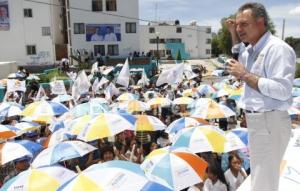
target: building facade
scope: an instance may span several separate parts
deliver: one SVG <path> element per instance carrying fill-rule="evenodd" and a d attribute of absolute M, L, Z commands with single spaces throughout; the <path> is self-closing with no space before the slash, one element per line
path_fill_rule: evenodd
<path fill-rule="evenodd" d="M 139 7 L 138 0 L 84 0 L 86 1 L 78 0 L 69 0 L 69 18 L 70 49 L 73 55 L 75 54 L 84 52 L 95 57 L 97 56 L 124 57 L 129 56 L 129 54 L 135 51 L 139 51 L 139 29 L 138 25 L 139 11 Z M 76 7 L 81 9 L 72 9 Z"/>
<path fill-rule="evenodd" d="M 60 45 L 65 43 L 63 27 L 63 19 L 64 17 L 62 8 L 58 6 L 51 6 L 48 4 L 54 4 L 59 5 L 63 2 L 60 0 L 38 0 L 43 3 L 38 3 L 22 0 L 0 0 L 0 10 L 5 11 L 6 8 L 6 15 L 7 19 L 0 19 L 0 40 L 1 44 L 0 49 L 0 61 L 15 61 L 19 64 L 43 64 L 52 63 L 57 60 L 56 49 L 56 45 Z"/>
<path fill-rule="evenodd" d="M 151 52 L 155 57 L 158 48 L 159 56 L 161 58 L 169 58 L 176 59 L 179 50 L 182 59 L 211 58 L 211 39 L 212 41 L 211 26 L 198 26 L 196 22 L 194 22 L 189 25 L 180 25 L 179 21 L 177 20 L 173 22 L 168 21 L 152 22 L 147 25 L 140 25 L 140 51 L 147 52 Z"/>

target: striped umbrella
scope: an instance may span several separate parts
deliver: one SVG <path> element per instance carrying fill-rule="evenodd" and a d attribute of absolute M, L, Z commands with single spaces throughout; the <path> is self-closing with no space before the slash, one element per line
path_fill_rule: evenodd
<path fill-rule="evenodd" d="M 153 116 L 145 115 L 136 115 L 137 118 L 134 129 L 136 130 L 134 131 L 151 131 L 164 130 L 166 127 L 166 125 L 159 119 Z"/>
<path fill-rule="evenodd" d="M 60 103 L 72 100 L 74 98 L 70 95 L 66 94 L 61 94 L 63 95 L 58 95 L 54 98 L 51 100 L 54 102 L 56 102 Z"/>
<path fill-rule="evenodd" d="M 157 98 L 153 98 L 148 101 L 147 104 L 151 106 L 151 107 L 155 106 L 159 106 L 164 107 L 169 106 L 173 103 L 172 102 L 170 99 L 161 97 L 155 97 Z"/>
<path fill-rule="evenodd" d="M 183 117 L 174 121 L 170 124 L 166 130 L 167 133 L 171 134 L 175 134 L 182 129 L 189 127 L 203 125 L 208 125 L 209 123 L 205 120 L 200 118 L 188 117 Z"/>
<path fill-rule="evenodd" d="M 77 175 L 72 171 L 62 167 L 58 166 L 52 166 L 50 167 L 46 167 L 34 169 L 35 168 L 30 168 L 27 170 L 22 172 L 4 184 L 1 190 L 10 191 L 22 190 L 31 191 L 55 191 L 63 184 L 71 179 Z"/>
<path fill-rule="evenodd" d="M 207 95 L 212 94 L 216 92 L 216 91 L 217 90 L 210 85 L 206 84 L 202 84 L 197 88 L 199 93 L 202 95 Z"/>
<path fill-rule="evenodd" d="M 24 132 L 33 131 L 39 129 L 41 125 L 37 123 L 31 122 L 18 122 L 20 123 L 16 123 L 14 126 Z"/>
<path fill-rule="evenodd" d="M 23 133 L 20 131 L 21 130 L 13 126 L 7 125 L 1 125 L 0 123 L 0 140 L 2 139 L 6 139 L 21 135 Z"/>
<path fill-rule="evenodd" d="M 57 116 L 67 112 L 68 110 L 69 109 L 62 104 L 54 102 L 48 101 L 38 101 L 40 102 L 35 102 L 30 104 L 25 108 L 21 114 L 22 115 L 26 117 L 32 117 L 34 120 L 44 122 L 48 122 L 52 121 L 52 117 L 55 116 Z"/>
<path fill-rule="evenodd" d="M 78 135 L 89 122 L 92 118 L 92 116 L 90 115 L 85 115 L 81 117 L 79 117 L 77 118 L 64 123 L 66 128 L 67 128 L 70 133 L 70 134 L 74 135 Z"/>
<path fill-rule="evenodd" d="M 0 116 L 3 120 L 6 117 L 10 117 L 19 115 L 21 114 L 24 107 L 19 104 L 12 102 L 4 102 L 0 104 Z"/>
<path fill-rule="evenodd" d="M 200 94 L 198 89 L 196 88 L 190 88 L 192 89 L 187 89 L 182 92 L 182 95 L 185 97 L 190 97 L 188 96 L 193 97 L 198 97 L 202 94 Z"/>
<path fill-rule="evenodd" d="M 35 168 L 45 166 L 49 166 L 57 163 L 63 161 L 79 157 L 81 157 L 92 151 L 96 150 L 96 148 L 86 143 L 79 141 L 65 141 L 48 148 L 39 153 L 36 157 L 32 163 L 32 166 Z"/>
<path fill-rule="evenodd" d="M 42 146 L 39 144 L 31 141 L 25 140 L 20 140 L 22 141 L 11 142 L 7 142 L 0 144 L 0 165 L 3 165 L 16 159 L 23 158 L 21 157 L 27 156 L 32 157 L 36 155 L 41 149 L 42 151 Z"/>
<path fill-rule="evenodd" d="M 89 124 L 83 128 L 83 129 L 79 134 L 77 138 L 86 141 L 92 141 L 94 140 L 113 136 L 125 130 L 133 130 L 133 124 L 131 123 L 122 116 L 117 114 L 111 113 L 103 113 L 90 120 Z"/>
<path fill-rule="evenodd" d="M 132 100 L 130 101 L 126 104 L 125 105 L 126 110 L 131 113 L 134 112 L 143 112 L 149 110 L 150 110 L 150 109 L 149 105 L 143 102 L 135 100 Z"/>
<path fill-rule="evenodd" d="M 226 137 L 224 132 L 217 127 L 213 126 L 200 126 L 198 127 L 193 127 L 184 129 L 179 132 L 174 139 L 173 144 L 171 144 L 175 147 L 185 147 L 189 148 L 192 152 L 196 153 L 212 151 L 212 152 L 216 152 L 220 153 L 225 151 L 225 145 L 227 141 Z"/>
<path fill-rule="evenodd" d="M 180 98 L 175 98 L 177 99 L 173 100 L 172 104 L 177 105 L 189 105 L 193 103 L 194 101 L 194 99 L 187 97 L 178 97 Z"/>
<path fill-rule="evenodd" d="M 105 190 L 110 191 L 132 191 L 149 190 L 149 185 L 152 191 L 160 184 L 152 182 L 148 180 L 138 164 L 133 163 L 125 161 L 109 161 L 107 162 L 93 165 L 78 174 L 76 178 L 73 179 L 61 187 L 58 191 L 68 191 L 89 190 L 100 191 Z M 171 190 L 160 185 L 160 191 L 169 191 Z"/>
<path fill-rule="evenodd" d="M 123 102 L 121 101 L 126 101 L 135 100 L 136 98 L 134 94 L 130 93 L 124 93 L 120 95 L 117 99 L 118 101 Z"/>
<path fill-rule="evenodd" d="M 191 115 L 193 117 L 197 117 L 205 119 L 210 119 L 225 118 L 236 115 L 230 108 L 224 105 L 216 103 L 216 102 L 209 98 L 201 98 L 196 101 L 195 108 Z"/>
<path fill-rule="evenodd" d="M 60 129 L 54 132 L 46 138 L 45 142 L 44 142 L 43 146 L 47 148 L 48 147 L 50 147 L 58 144 L 64 141 L 71 139 L 74 136 L 70 135 L 70 133 L 66 130 L 68 129 Z"/>
<path fill-rule="evenodd" d="M 183 189 L 204 181 L 205 171 L 207 167 L 207 163 L 203 159 L 183 148 L 179 148 L 175 149 L 171 147 L 164 147 L 166 148 L 157 149 L 153 151 L 149 154 L 141 165 L 141 167 L 145 172 L 147 176 L 151 179 L 158 180 L 166 185 L 176 191 Z"/>

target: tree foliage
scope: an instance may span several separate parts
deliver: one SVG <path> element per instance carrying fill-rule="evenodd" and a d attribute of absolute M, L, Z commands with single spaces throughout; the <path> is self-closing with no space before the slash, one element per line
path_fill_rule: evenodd
<path fill-rule="evenodd" d="M 182 60 L 181 55 L 181 54 L 180 50 L 177 51 L 176 60 Z"/>

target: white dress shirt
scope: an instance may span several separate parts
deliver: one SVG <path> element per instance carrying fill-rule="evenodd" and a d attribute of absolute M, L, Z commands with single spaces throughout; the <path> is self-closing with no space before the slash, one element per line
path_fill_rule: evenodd
<path fill-rule="evenodd" d="M 204 187 L 204 191 L 227 191 L 227 189 L 226 185 L 219 180 L 217 180 L 217 181 L 214 185 L 212 182 L 209 178 L 205 180 Z"/>
<path fill-rule="evenodd" d="M 287 110 L 291 103 L 293 82 L 296 62 L 296 58 L 294 50 L 286 43 L 280 39 L 274 36 L 270 32 L 266 32 L 254 46 L 249 44 L 246 48 L 242 42 L 238 45 L 240 49 L 239 62 L 245 65 L 247 71 L 260 77 L 258 83 L 259 92 L 253 89 L 246 84 L 245 87 L 245 91 L 240 100 L 241 108 L 248 110 L 261 112 L 275 110 Z"/>

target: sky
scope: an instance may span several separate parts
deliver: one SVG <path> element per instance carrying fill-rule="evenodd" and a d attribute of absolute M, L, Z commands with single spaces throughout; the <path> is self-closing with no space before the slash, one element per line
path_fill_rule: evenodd
<path fill-rule="evenodd" d="M 165 20 L 163 21 L 172 20 L 179 20 L 181 24 L 189 24 L 191 20 L 197 21 L 197 24 L 201 26 L 211 26 L 213 32 L 217 32 L 221 28 L 220 21 L 221 19 L 235 13 L 238 8 L 243 4 L 250 1 L 238 0 L 139 0 L 139 14 L 141 19 L 150 20 Z M 260 1 L 266 8 L 275 26 L 277 36 L 281 37 L 282 33 L 282 27 L 283 19 L 285 19 L 285 31 L 284 36 L 287 37 L 292 36 L 296 38 L 300 38 L 300 0 L 264 0 Z"/>

